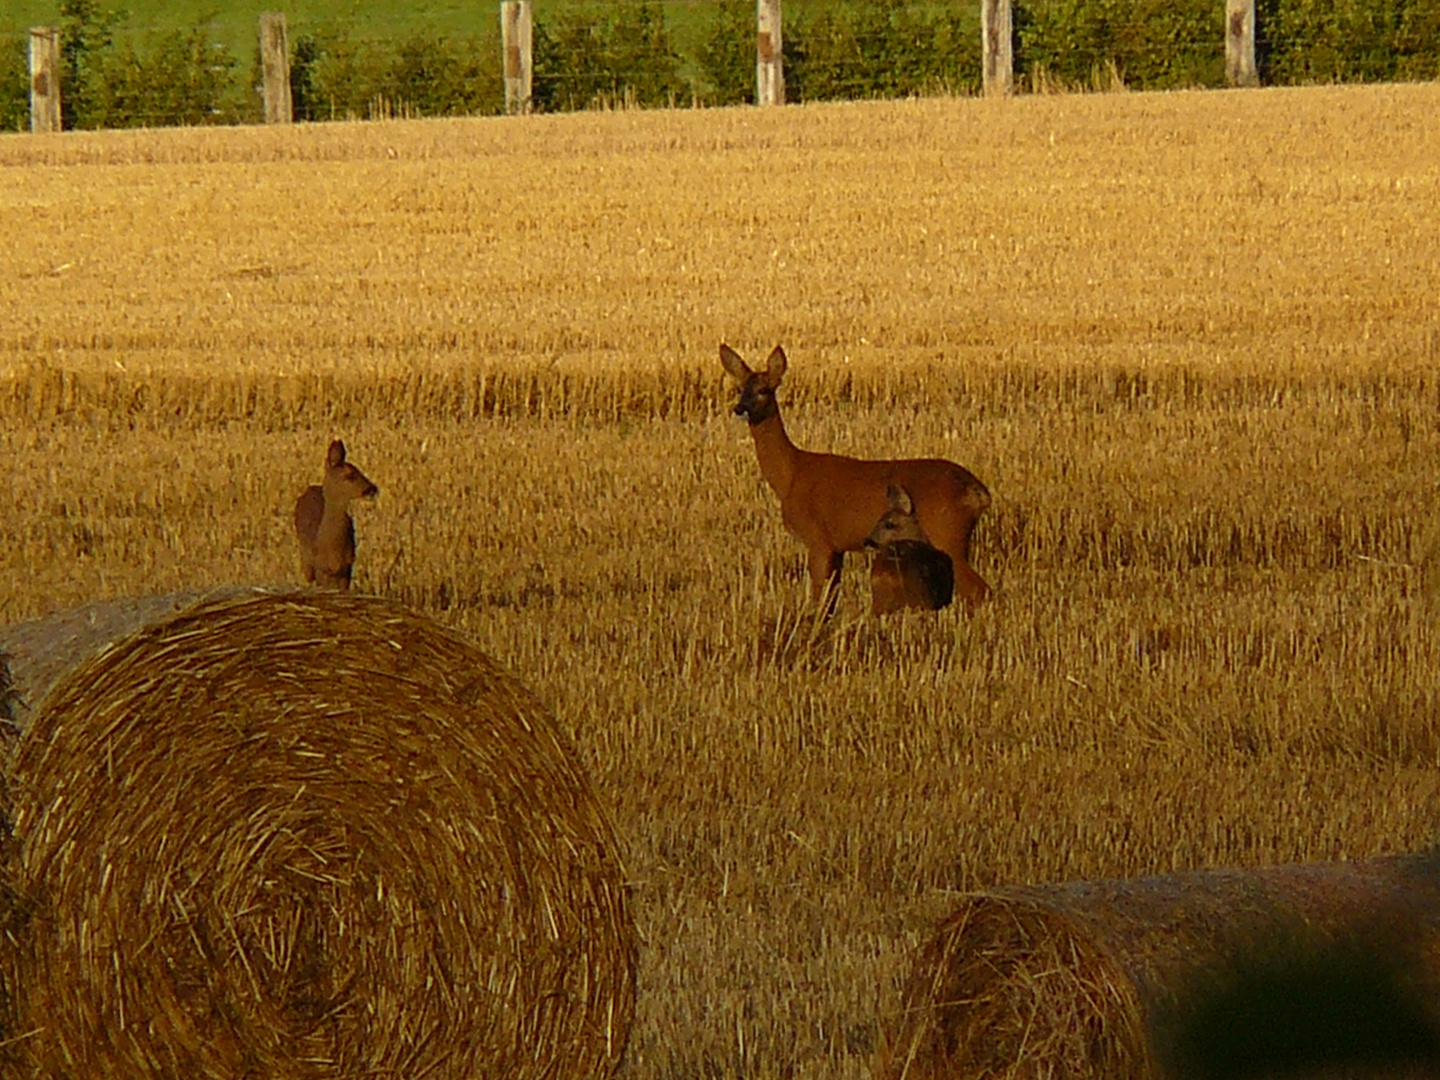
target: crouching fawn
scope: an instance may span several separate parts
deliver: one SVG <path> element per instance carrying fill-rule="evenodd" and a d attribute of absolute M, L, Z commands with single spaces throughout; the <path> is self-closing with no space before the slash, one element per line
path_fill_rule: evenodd
<path fill-rule="evenodd" d="M 904 609 L 938 610 L 950 604 L 954 590 L 954 563 L 949 555 L 933 546 L 919 523 L 910 494 L 892 483 L 886 490 L 890 508 L 879 518 L 864 544 L 876 550 L 871 570 L 872 612 L 881 615 Z"/>
<path fill-rule="evenodd" d="M 346 461 L 346 449 L 342 441 L 334 440 L 329 447 L 323 484 L 309 486 L 296 501 L 294 523 L 300 550 L 302 572 L 306 581 L 328 588 L 346 589 L 350 587 L 356 548 L 354 522 L 348 510 L 350 502 L 358 498 L 373 498 L 380 490 L 357 467 Z"/>

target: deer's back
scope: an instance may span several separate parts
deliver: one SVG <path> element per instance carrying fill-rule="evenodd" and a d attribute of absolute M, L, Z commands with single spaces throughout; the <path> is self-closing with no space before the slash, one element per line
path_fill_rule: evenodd
<path fill-rule="evenodd" d="M 834 455 L 802 453 L 791 495 L 785 506 L 786 524 L 803 539 L 810 540 L 814 531 L 837 551 L 859 551 L 877 520 L 889 509 L 887 489 L 892 484 L 909 491 L 919 523 L 936 547 L 963 549 L 978 517 L 990 505 L 991 495 L 983 483 L 961 465 L 942 459 L 865 460 Z"/>
<path fill-rule="evenodd" d="M 294 511 L 294 523 L 296 534 L 301 543 L 302 549 L 307 551 L 311 548 L 318 533 L 324 510 L 324 497 L 323 488 L 318 485 L 311 485 L 297 499 Z"/>

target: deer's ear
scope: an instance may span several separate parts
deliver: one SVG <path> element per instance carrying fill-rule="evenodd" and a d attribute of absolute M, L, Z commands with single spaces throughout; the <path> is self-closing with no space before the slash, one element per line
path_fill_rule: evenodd
<path fill-rule="evenodd" d="M 912 500 L 907 490 L 894 484 L 889 484 L 887 490 L 887 496 L 890 507 L 909 517 L 914 512 Z"/>
<path fill-rule="evenodd" d="M 787 359 L 782 347 L 778 344 L 772 351 L 768 358 L 767 365 L 769 380 L 772 386 L 778 385 L 787 368 Z"/>
<path fill-rule="evenodd" d="M 741 357 L 727 345 L 722 343 L 720 347 L 720 360 L 725 371 L 734 379 L 739 382 L 744 382 L 754 374 Z"/>
<path fill-rule="evenodd" d="M 336 439 L 330 445 L 327 454 L 327 468 L 334 468 L 344 463 L 346 459 L 346 450 L 343 441 Z"/>

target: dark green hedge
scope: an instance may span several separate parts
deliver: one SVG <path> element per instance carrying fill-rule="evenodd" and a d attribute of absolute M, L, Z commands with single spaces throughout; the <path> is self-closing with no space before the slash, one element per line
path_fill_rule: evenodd
<path fill-rule="evenodd" d="M 1266 81 L 1283 84 L 1433 80 L 1440 77 L 1440 0 L 1257 0 L 1257 25 L 1262 44 L 1262 74 Z"/>
<path fill-rule="evenodd" d="M 1128 86 L 1137 89 L 1167 89 L 1180 87 L 1224 85 L 1224 0 L 1033 0 L 1015 9 L 1017 73 L 1034 77 L 1048 76 L 1064 85 L 1081 86 L 1095 84 L 1098 71 L 1107 71 L 1112 64 Z"/>
<path fill-rule="evenodd" d="M 1224 85 L 1224 0 L 1016 0 L 1016 69 L 1029 76 L 1041 71 L 1064 84 L 1086 85 L 1095 81 L 1095 72 L 1113 63 L 1129 87 L 1143 89 Z M 1258 59 L 1263 81 L 1276 84 L 1397 81 L 1440 78 L 1440 0 L 1257 0 Z"/>
<path fill-rule="evenodd" d="M 533 92 L 535 106 L 542 110 L 567 110 L 623 104 L 656 107 L 691 104 L 692 89 L 680 75 L 682 59 L 674 47 L 664 19 L 663 6 L 638 0 L 620 0 L 594 12 L 576 8 L 561 13 L 549 24 L 537 20 L 533 32 L 534 63 Z"/>
<path fill-rule="evenodd" d="M 646 106 L 744 103 L 754 96 L 754 0 L 713 0 L 694 55 L 683 57 L 673 42 L 662 0 L 611 0 L 568 8 L 535 26 L 535 107 L 546 111 L 623 104 Z M 122 16 L 96 0 L 61 0 L 63 121 L 70 128 L 259 122 L 261 110 L 258 59 L 245 67 L 202 26 L 145 37 L 122 33 Z M 787 95 L 792 102 L 978 91 L 981 80 L 977 0 L 792 0 L 785 11 L 784 52 Z M 1017 82 L 1082 87 L 1107 83 L 1112 68 L 1135 90 L 1223 85 L 1223 0 L 1014 0 Z M 292 83 L 297 119 L 308 120 L 386 115 L 430 116 L 498 113 L 503 106 L 498 10 L 493 30 L 464 40 L 422 34 L 398 41 L 354 40 L 343 28 L 315 29 L 292 37 Z M 1440 0 L 1259 0 L 1259 61 L 1263 80 L 1278 84 L 1440 79 Z M 0 128 L 19 131 L 28 126 L 27 34 L 0 36 Z"/>
<path fill-rule="evenodd" d="M 29 129 L 28 34 L 0 36 L 0 131 L 7 132 L 25 131 Z"/>
<path fill-rule="evenodd" d="M 395 42 L 355 40 L 342 30 L 321 31 L 292 38 L 292 96 L 296 120 L 310 121 L 389 116 L 427 117 L 495 113 L 503 107 L 502 71 L 498 30 L 491 38 L 449 39 L 423 34 Z M 257 87 L 263 82 L 258 69 L 252 78 Z"/>
<path fill-rule="evenodd" d="M 920 6 L 901 0 L 870 0 L 854 3 L 835 1 L 804 6 L 783 30 L 787 98 L 802 101 L 914 96 L 942 92 L 978 92 L 982 78 L 978 2 L 963 6 Z"/>
<path fill-rule="evenodd" d="M 237 60 L 203 25 L 151 37 L 140 49 L 135 38 L 116 33 L 122 16 L 92 0 L 64 0 L 60 3 L 62 122 L 66 129 L 239 123 L 259 119 L 259 105 L 250 99 L 236 80 Z M 22 34 L 0 56 L 0 114 L 6 128 L 29 128 L 28 34 Z"/>

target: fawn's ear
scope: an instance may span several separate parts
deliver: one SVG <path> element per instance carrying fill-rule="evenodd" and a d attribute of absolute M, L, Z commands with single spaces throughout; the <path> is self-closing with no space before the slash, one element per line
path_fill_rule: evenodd
<path fill-rule="evenodd" d="M 782 347 L 778 344 L 770 353 L 767 364 L 768 381 L 772 387 L 778 386 L 787 368 L 787 359 Z"/>
<path fill-rule="evenodd" d="M 907 490 L 892 483 L 887 486 L 887 499 L 891 508 L 907 516 L 913 515 L 914 510 L 912 500 Z"/>
<path fill-rule="evenodd" d="M 327 468 L 333 469 L 344 463 L 346 459 L 346 450 L 343 441 L 336 439 L 330 445 L 327 454 Z"/>
<path fill-rule="evenodd" d="M 727 345 L 722 343 L 720 347 L 720 360 L 725 371 L 735 380 L 742 383 L 752 376 L 753 372 L 739 355 Z"/>

